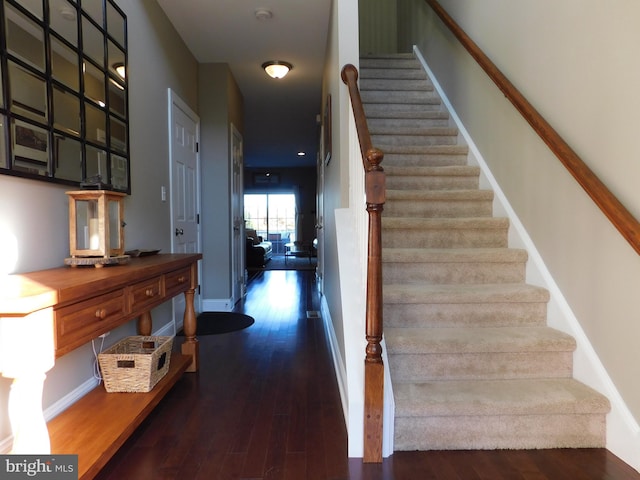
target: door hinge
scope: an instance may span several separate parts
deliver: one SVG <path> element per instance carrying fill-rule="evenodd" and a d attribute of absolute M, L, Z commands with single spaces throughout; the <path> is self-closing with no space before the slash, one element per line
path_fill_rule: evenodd
<path fill-rule="evenodd" d="M 202 286 L 198 285 L 198 295 L 202 294 L 201 293 L 201 287 Z"/>
<path fill-rule="evenodd" d="M 196 153 L 199 153 L 199 142 L 196 142 L 195 147 L 196 145 Z"/>
<path fill-rule="evenodd" d="M 200 222 L 200 214 L 197 214 L 196 217 L 196 222 L 199 226 Z"/>

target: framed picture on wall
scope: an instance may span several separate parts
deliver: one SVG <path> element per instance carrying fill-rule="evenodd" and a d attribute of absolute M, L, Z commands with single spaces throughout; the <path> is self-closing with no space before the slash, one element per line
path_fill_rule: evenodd
<path fill-rule="evenodd" d="M 327 98 L 325 106 L 323 121 L 323 148 L 325 165 L 328 165 L 331 159 L 332 153 L 332 137 L 331 126 L 332 122 L 331 113 L 331 95 L 327 95 Z"/>

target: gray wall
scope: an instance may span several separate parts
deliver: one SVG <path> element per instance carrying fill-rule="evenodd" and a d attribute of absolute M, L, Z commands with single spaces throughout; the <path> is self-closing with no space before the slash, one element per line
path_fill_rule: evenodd
<path fill-rule="evenodd" d="M 242 96 L 227 64 L 215 63 L 199 65 L 198 84 L 200 95 L 198 106 L 201 124 L 201 141 L 200 152 L 202 179 L 201 214 L 203 246 L 202 287 L 202 298 L 213 300 L 227 299 L 231 297 L 231 187 L 230 179 L 231 173 L 231 123 L 242 133 L 244 129 L 243 118 L 243 101 Z"/>

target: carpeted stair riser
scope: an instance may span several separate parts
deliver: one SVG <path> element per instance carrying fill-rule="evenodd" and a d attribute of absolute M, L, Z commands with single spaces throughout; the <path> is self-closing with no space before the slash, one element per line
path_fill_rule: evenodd
<path fill-rule="evenodd" d="M 440 112 L 428 112 L 434 114 L 430 116 L 426 115 L 416 118 L 369 118 L 368 122 L 370 133 L 382 131 L 386 129 L 397 128 L 402 127 L 402 128 L 425 129 L 436 127 L 449 127 L 449 120 L 447 116 L 440 115 Z"/>
<path fill-rule="evenodd" d="M 417 91 L 422 91 L 433 92 L 434 88 L 426 79 L 425 77 L 418 79 L 393 79 L 377 78 L 368 76 L 361 80 L 361 91 Z"/>
<path fill-rule="evenodd" d="M 571 378 L 573 354 L 576 345 L 574 339 L 563 333 L 544 327 L 517 327 L 440 328 L 387 328 L 385 332 L 387 340 L 390 370 L 395 383 L 420 383 L 437 380 L 450 380 L 540 378 Z"/>
<path fill-rule="evenodd" d="M 385 149 L 384 166 L 385 171 L 394 166 L 404 167 L 417 166 L 464 166 L 467 162 L 467 154 L 454 152 L 450 153 L 445 153 L 413 152 L 400 153 L 405 147 L 388 147 Z M 391 153 L 392 150 L 398 153 Z"/>
<path fill-rule="evenodd" d="M 400 248 L 434 248 L 507 247 L 507 238 L 508 224 L 504 219 L 496 218 L 450 218 L 416 219 L 406 218 L 400 219 L 382 217 L 382 246 Z"/>
<path fill-rule="evenodd" d="M 397 249 L 383 249 L 382 260 L 383 278 L 384 284 L 480 284 L 513 283 L 524 282 L 527 256 L 525 251 L 510 249 L 486 249 L 479 252 L 477 256 L 473 256 L 473 251 L 478 249 Z"/>
<path fill-rule="evenodd" d="M 479 180 L 477 175 L 469 174 L 462 172 L 445 172 L 432 174 L 428 172 L 419 172 L 411 173 L 409 170 L 406 174 L 396 171 L 407 167 L 387 167 L 386 185 L 389 190 L 422 190 L 426 191 L 441 190 L 464 190 L 477 188 Z M 441 168 L 451 168 L 449 167 L 438 167 Z"/>
<path fill-rule="evenodd" d="M 361 66 L 359 76 L 361 86 L 361 90 L 363 88 L 362 84 L 374 79 L 399 80 L 420 80 L 426 84 L 431 86 L 426 74 L 423 70 L 415 68 L 407 69 L 375 68 Z"/>
<path fill-rule="evenodd" d="M 605 443 L 605 415 L 609 409 L 608 401 L 588 387 L 572 379 L 526 379 L 522 380 L 487 380 L 432 382 L 393 385 L 396 399 L 395 450 L 467 449 L 601 448 Z"/>
<path fill-rule="evenodd" d="M 518 325 L 525 326 L 536 326 L 546 324 L 546 303 L 494 303 L 489 305 L 484 303 L 450 304 L 432 304 L 426 302 L 422 303 L 398 304 L 384 304 L 383 309 L 383 315 L 385 322 L 385 328 L 396 327 L 407 327 L 444 328 L 470 326 L 474 327 L 479 326 L 497 327 Z"/>
<path fill-rule="evenodd" d="M 468 166 L 468 153 L 425 72 L 411 54 L 361 58 L 360 86 L 374 146 L 384 151 L 387 193 L 382 222 L 383 313 L 386 345 L 395 399 L 395 450 L 519 448 L 602 447 L 605 443 L 605 417 L 610 405 L 604 397 L 572 379 L 574 338 L 546 326 L 549 291 L 526 283 L 527 251 L 508 248 L 508 219 L 492 217 L 493 193 L 479 189 L 479 168 Z"/>
<path fill-rule="evenodd" d="M 441 111 L 441 106 L 437 98 L 433 98 L 427 103 L 418 104 L 408 103 L 369 103 L 363 105 L 366 116 L 372 115 L 375 118 L 384 118 L 383 115 L 387 114 L 393 118 L 395 116 L 418 115 L 424 112 L 437 112 Z M 408 118 L 413 118 L 409 116 Z"/>
<path fill-rule="evenodd" d="M 491 217 L 493 196 L 491 191 L 469 190 L 419 191 L 387 190 L 387 198 L 382 215 L 389 217 L 395 216 L 416 217 L 473 217 Z M 406 192 L 410 193 L 407 195 L 398 195 Z M 415 196 L 410 194 L 416 192 Z"/>
<path fill-rule="evenodd" d="M 405 418 L 396 416 L 394 447 L 395 451 L 432 450 L 520 449 L 591 448 L 602 448 L 606 443 L 605 412 L 590 414 L 500 415 L 490 415 L 448 416 L 444 417 L 428 415 L 415 418 Z"/>

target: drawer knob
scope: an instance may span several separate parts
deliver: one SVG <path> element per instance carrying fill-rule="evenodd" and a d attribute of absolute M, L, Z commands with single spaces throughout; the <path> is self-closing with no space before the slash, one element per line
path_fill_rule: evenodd
<path fill-rule="evenodd" d="M 153 289 L 150 288 L 145 291 L 145 295 L 148 297 L 153 297 L 155 294 Z"/>
<path fill-rule="evenodd" d="M 181 276 L 179 277 L 178 278 L 178 283 L 184 283 L 186 281 L 186 277 L 185 276 Z"/>
<path fill-rule="evenodd" d="M 107 314 L 107 313 L 106 309 L 102 308 L 99 309 L 95 311 L 95 317 L 102 320 L 102 319 L 106 318 Z"/>

